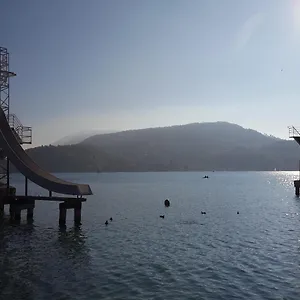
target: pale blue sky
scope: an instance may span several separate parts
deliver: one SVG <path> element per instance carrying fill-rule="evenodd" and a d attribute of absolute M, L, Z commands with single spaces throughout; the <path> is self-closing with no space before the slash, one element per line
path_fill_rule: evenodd
<path fill-rule="evenodd" d="M 119 130 L 210 121 L 228 121 L 287 139 L 287 125 L 300 125 L 298 106 L 300 95 L 300 2 L 296 0 L 205 0 L 135 0 L 104 1 L 98 0 L 2 0 L 0 5 L 1 17 L 1 46 L 7 47 L 11 55 L 11 70 L 19 75 L 11 81 L 11 111 L 17 114 L 23 124 L 33 126 L 34 145 L 50 143 L 66 135 L 89 129 L 104 129 Z"/>

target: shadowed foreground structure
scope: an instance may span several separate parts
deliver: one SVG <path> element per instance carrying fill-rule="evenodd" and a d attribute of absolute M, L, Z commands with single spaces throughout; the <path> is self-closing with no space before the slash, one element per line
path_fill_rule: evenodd
<path fill-rule="evenodd" d="M 32 220 L 35 200 L 54 201 L 60 201 L 60 224 L 65 224 L 66 218 L 66 210 L 71 208 L 74 209 L 74 219 L 76 223 L 80 223 L 82 202 L 86 200 L 81 196 L 88 195 L 93 195 L 90 186 L 86 184 L 78 184 L 65 181 L 56 177 L 38 166 L 27 154 L 20 144 L 31 144 L 32 140 L 30 127 L 24 127 L 15 115 L 11 115 L 9 111 L 9 78 L 17 75 L 9 71 L 9 54 L 6 48 L 0 47 L 0 85 L 1 89 L 0 98 L 0 128 L 1 166 L 1 182 L 0 207 L 3 212 L 4 204 L 10 204 L 10 215 L 16 220 L 20 220 L 21 214 L 21 210 L 27 209 L 27 218 Z M 10 161 L 25 177 L 25 196 L 20 196 L 16 195 L 16 190 L 9 184 L 10 171 L 9 167 Z M 36 184 L 49 191 L 49 197 L 28 196 L 28 179 Z M 56 197 L 52 197 L 52 192 L 67 195 L 72 195 L 77 198 Z"/>

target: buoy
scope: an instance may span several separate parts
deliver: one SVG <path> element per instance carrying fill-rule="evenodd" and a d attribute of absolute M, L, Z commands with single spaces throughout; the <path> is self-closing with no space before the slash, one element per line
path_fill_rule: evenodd
<path fill-rule="evenodd" d="M 165 207 L 169 207 L 170 206 L 170 202 L 167 198 L 164 202 Z"/>
<path fill-rule="evenodd" d="M 108 221 L 106 219 L 105 225 L 108 225 Z"/>

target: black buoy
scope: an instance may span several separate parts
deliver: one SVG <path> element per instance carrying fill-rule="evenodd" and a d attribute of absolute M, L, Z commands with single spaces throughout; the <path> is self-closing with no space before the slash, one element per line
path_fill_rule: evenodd
<path fill-rule="evenodd" d="M 111 221 L 114 219 L 111 217 L 110 220 Z"/>
<path fill-rule="evenodd" d="M 108 221 L 106 219 L 105 225 L 108 225 Z"/>
<path fill-rule="evenodd" d="M 237 211 L 237 214 L 239 214 L 239 211 Z"/>
<path fill-rule="evenodd" d="M 164 202 L 165 207 L 169 207 L 170 206 L 170 202 L 167 198 Z"/>

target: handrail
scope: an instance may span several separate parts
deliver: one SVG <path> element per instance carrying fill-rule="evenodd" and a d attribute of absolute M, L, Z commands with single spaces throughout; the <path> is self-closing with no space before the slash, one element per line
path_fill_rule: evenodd
<path fill-rule="evenodd" d="M 26 144 L 31 144 L 32 142 L 32 128 L 27 126 L 23 126 L 22 124 L 15 114 L 9 114 L 7 117 L 9 125 L 16 133 L 19 136 L 21 143 Z"/>
<path fill-rule="evenodd" d="M 8 123 L 11 125 L 9 126 L 15 129 L 22 127 L 24 126 L 22 124 L 15 114 L 9 114 L 8 117 Z"/>

